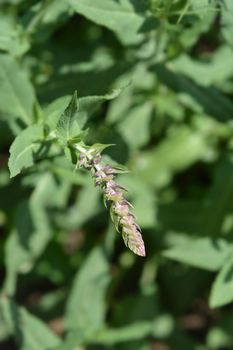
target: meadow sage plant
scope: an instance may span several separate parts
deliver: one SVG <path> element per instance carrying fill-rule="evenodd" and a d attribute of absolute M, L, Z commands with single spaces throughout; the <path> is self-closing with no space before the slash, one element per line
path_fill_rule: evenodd
<path fill-rule="evenodd" d="M 100 187 L 103 193 L 105 205 L 110 211 L 111 217 L 116 227 L 117 231 L 121 233 L 125 243 L 134 253 L 140 256 L 145 256 L 145 249 L 140 228 L 136 222 L 135 217 L 131 211 L 132 205 L 128 202 L 124 196 L 124 191 L 127 190 L 115 182 L 115 174 L 122 172 L 122 167 L 107 165 L 102 161 L 101 152 L 110 145 L 100 144 L 95 144 L 92 146 L 88 146 L 83 142 L 89 131 L 83 129 L 86 123 L 86 117 L 85 110 L 93 110 L 94 106 L 102 100 L 111 99 L 115 97 L 120 93 L 121 89 L 116 89 L 111 93 L 100 98 L 95 97 L 87 99 L 83 98 L 78 99 L 76 91 L 74 94 L 68 106 L 62 114 L 58 121 L 56 129 L 56 135 L 57 139 L 64 149 L 72 153 L 72 158 L 77 160 L 77 168 L 84 168 L 90 172 L 95 181 L 95 185 Z"/>

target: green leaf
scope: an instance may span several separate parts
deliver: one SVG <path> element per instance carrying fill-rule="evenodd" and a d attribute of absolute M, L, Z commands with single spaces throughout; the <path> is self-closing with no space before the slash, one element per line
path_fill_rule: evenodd
<path fill-rule="evenodd" d="M 35 97 L 34 90 L 29 80 L 23 72 L 21 67 L 8 55 L 0 54 L 0 84 L 1 88 L 0 97 L 0 113 L 3 114 L 10 115 L 16 118 L 19 118 L 27 125 L 32 123 L 33 119 L 33 109 L 35 102 Z"/>
<path fill-rule="evenodd" d="M 146 28 L 149 21 L 150 28 L 154 28 L 157 23 L 155 19 L 150 18 L 147 14 L 146 9 L 142 2 L 137 0 L 121 0 L 117 1 L 111 0 L 97 0 L 94 2 L 91 0 L 70 0 L 71 5 L 73 6 L 74 10 L 83 15 L 89 19 L 100 25 L 102 25 L 115 32 L 120 37 L 123 42 L 128 43 L 133 43 L 137 42 L 143 38 L 142 33 Z"/>
<path fill-rule="evenodd" d="M 92 335 L 87 339 L 84 338 L 82 339 L 80 334 L 79 342 L 78 340 L 77 331 L 71 331 L 63 346 L 56 348 L 56 350 L 67 350 L 80 344 L 87 342 L 91 344 L 101 344 L 106 346 L 110 346 L 115 344 L 133 341 L 143 339 L 151 335 L 158 337 L 162 337 L 166 334 L 171 332 L 173 328 L 173 323 L 172 318 L 166 315 L 163 315 L 152 321 L 144 321 L 132 322 L 131 324 L 116 328 L 108 328 L 100 330 Z"/>
<path fill-rule="evenodd" d="M 28 20 L 27 29 L 26 27 L 27 32 L 34 35 L 33 39 L 37 38 L 40 42 L 41 40 L 45 41 L 51 34 L 55 29 L 68 20 L 73 13 L 73 11 L 70 6 L 66 0 L 55 1 L 57 0 L 52 0 L 50 1 L 40 2 L 35 4 L 34 6 L 29 9 L 28 14 L 29 19 Z"/>
<path fill-rule="evenodd" d="M 93 154 L 100 153 L 106 149 L 107 148 L 111 147 L 112 146 L 116 146 L 113 144 L 106 144 L 96 143 L 91 146 L 86 148 L 92 150 L 92 152 Z"/>
<path fill-rule="evenodd" d="M 105 318 L 106 306 L 106 290 L 109 283 L 110 276 L 109 275 L 109 264 L 107 260 L 106 255 L 102 247 L 97 247 L 93 249 L 74 279 L 74 283 L 68 301 L 65 319 L 66 329 L 76 329 L 84 333 L 91 333 L 98 330 L 103 327 Z"/>
<path fill-rule="evenodd" d="M 230 0 L 224 0 L 224 4 L 222 6 L 221 27 L 221 31 L 226 42 L 233 48 L 233 2 Z"/>
<path fill-rule="evenodd" d="M 102 344 L 110 346 L 111 345 L 123 342 L 142 339 L 151 334 L 152 326 L 152 322 L 146 321 L 143 321 L 139 322 L 127 325 L 127 326 L 114 329 L 109 329 L 103 330 L 99 332 L 98 333 L 93 340 L 94 343 Z"/>
<path fill-rule="evenodd" d="M 231 48 L 227 46 L 222 45 L 219 49 L 215 51 L 209 59 L 203 62 L 203 61 L 194 59 L 189 56 L 185 54 L 179 55 L 176 59 L 172 61 L 172 67 L 174 64 L 175 70 L 179 73 L 181 73 L 190 78 L 195 82 L 203 86 L 207 86 L 219 84 L 221 83 L 223 87 L 225 82 L 228 79 L 230 79 L 233 73 L 233 68 L 231 64 L 233 57 L 233 52 Z"/>
<path fill-rule="evenodd" d="M 198 130 L 194 130 L 184 125 L 174 126 L 168 136 L 161 141 L 155 148 L 149 151 L 141 153 L 140 175 L 144 181 L 151 185 L 152 184 L 156 187 L 161 187 L 167 185 L 172 179 L 173 174 L 186 168 L 198 161 L 210 157 L 212 150 L 212 144 L 208 141 L 208 137 Z"/>
<path fill-rule="evenodd" d="M 222 159 L 218 164 L 213 175 L 213 181 L 207 195 L 204 200 L 187 198 L 181 199 L 167 203 L 161 203 L 158 213 L 159 213 L 159 219 L 166 230 L 174 230 L 178 232 L 183 232 L 208 236 L 213 237 L 217 237 L 221 234 L 225 235 L 230 234 L 232 230 L 233 220 L 232 212 L 233 208 L 232 198 L 233 192 L 233 168 L 232 159 L 227 156 Z"/>
<path fill-rule="evenodd" d="M 15 139 L 13 143 L 10 148 L 9 168 L 10 172 L 10 176 L 13 177 L 20 173 L 24 168 L 27 168 L 35 164 L 36 159 L 37 159 L 42 148 L 42 141 L 44 137 L 43 132 L 43 125 L 32 125 L 27 128 L 20 133 Z"/>
<path fill-rule="evenodd" d="M 205 208 L 202 226 L 203 230 L 206 234 L 217 237 L 220 233 L 225 234 L 229 234 L 232 229 L 232 222 L 233 218 L 232 214 L 233 206 L 232 198 L 233 194 L 233 161 L 232 156 L 227 156 L 222 159 L 219 163 L 215 170 L 213 184 L 209 192 L 207 200 L 207 205 L 205 205 Z"/>
<path fill-rule="evenodd" d="M 83 225 L 94 217 L 99 213 L 101 208 L 100 201 L 100 194 L 98 190 L 93 186 L 93 181 L 88 175 L 85 185 L 80 190 L 74 205 L 66 212 L 57 216 L 57 221 L 62 228 L 66 229 L 74 230 Z M 87 205 L 88 202 L 88 207 Z"/>
<path fill-rule="evenodd" d="M 148 141 L 150 137 L 150 123 L 152 112 L 152 106 L 149 102 L 135 107 L 131 109 L 119 124 L 117 128 L 122 136 L 122 137 L 126 142 L 129 146 L 129 148 L 136 149 L 141 147 L 145 145 Z"/>
<path fill-rule="evenodd" d="M 118 98 L 112 101 L 111 102 L 108 109 L 106 119 L 109 124 L 112 125 L 122 119 L 123 119 L 126 114 L 129 110 L 132 104 L 132 93 L 133 87 L 131 84 Z"/>
<path fill-rule="evenodd" d="M 78 142 L 82 140 L 86 135 L 86 131 L 80 132 L 86 123 L 88 118 L 95 112 L 99 105 L 105 101 L 113 99 L 119 95 L 124 88 L 118 88 L 120 89 L 115 89 L 111 92 L 105 95 L 101 96 L 89 96 L 85 97 L 77 98 L 77 93 L 75 92 L 68 106 L 64 112 L 59 119 L 57 125 L 57 134 L 59 138 L 63 145 L 65 145 L 73 140 L 74 142 Z M 59 99 L 53 107 L 52 111 L 54 112 L 53 119 L 57 114 L 57 109 L 59 108 L 61 100 L 63 99 Z"/>
<path fill-rule="evenodd" d="M 77 114 L 78 112 L 78 124 L 81 129 L 83 128 L 87 121 L 94 113 L 103 102 L 114 99 L 121 93 L 124 88 L 115 89 L 111 92 L 106 94 L 102 96 L 89 96 L 81 97 L 77 99 L 78 109 Z M 46 107 L 45 112 L 46 122 L 52 130 L 55 129 L 59 119 L 61 115 L 64 110 L 64 105 L 70 104 L 71 96 L 64 96 L 55 100 L 50 104 Z"/>
<path fill-rule="evenodd" d="M 72 97 L 73 96 L 67 95 L 69 96 L 63 96 L 59 98 L 56 99 L 47 106 L 44 110 L 45 119 L 46 123 L 49 127 L 51 130 L 55 130 L 59 119 L 64 111 L 64 106 L 68 105 Z"/>
<path fill-rule="evenodd" d="M 217 326 L 212 327 L 208 332 L 207 337 L 207 347 L 210 349 L 217 350 L 225 347 L 226 348 L 231 348 L 233 344 L 233 340 L 231 334 L 231 332 L 228 333 L 226 330 L 221 327 L 217 325 Z M 232 323 L 232 321 L 231 320 L 227 320 L 229 325 L 229 327 Z"/>
<path fill-rule="evenodd" d="M 232 302 L 233 300 L 233 277 L 232 273 L 233 269 L 233 260 L 232 255 L 225 263 L 224 265 L 218 274 L 214 282 L 213 287 L 212 287 L 210 296 L 209 303 L 211 307 L 219 307 L 227 304 Z"/>
<path fill-rule="evenodd" d="M 160 81 L 178 94 L 180 100 L 195 111 L 200 113 L 201 112 L 213 117 L 221 121 L 225 121 L 230 120 L 233 113 L 233 103 L 228 97 L 224 95 L 218 90 L 212 86 L 204 87 L 196 83 L 182 74 L 179 74 L 165 66 L 161 65 L 158 65 L 151 68 L 157 75 Z"/>
<path fill-rule="evenodd" d="M 60 164 L 55 164 L 50 167 L 52 174 L 53 173 L 59 177 L 60 179 L 64 181 L 64 180 L 76 185 L 84 185 L 89 184 L 90 186 L 88 175 L 80 172 L 74 172 L 74 170 L 65 166 L 63 166 Z"/>
<path fill-rule="evenodd" d="M 200 238 L 190 238 L 186 237 L 180 244 L 174 246 L 169 249 L 163 253 L 164 257 L 174 260 L 196 267 L 208 270 L 213 271 L 219 270 L 227 260 L 231 253 L 233 248 L 231 244 L 226 241 L 222 239 Z"/>
<path fill-rule="evenodd" d="M 26 309 L 17 305 L 13 300 L 8 298 L 4 296 L 0 296 L 0 306 L 2 310 L 3 314 L 4 320 L 9 330 L 16 340 L 20 350 L 43 350 L 52 348 L 59 345 L 60 339 L 51 332 L 42 321 L 37 318 L 29 313 Z"/>
<path fill-rule="evenodd" d="M 8 294 L 12 295 L 15 291 L 16 278 L 18 273 L 26 273 L 30 271 L 39 255 L 42 253 L 50 240 L 53 232 L 50 222 L 50 216 L 47 208 L 55 207 L 61 207 L 65 204 L 66 198 L 67 184 L 63 182 L 62 186 L 58 183 L 56 181 L 50 173 L 46 173 L 38 179 L 36 187 L 29 198 L 29 202 L 21 202 L 16 212 L 15 223 L 15 228 L 8 237 L 5 247 L 5 262 L 7 271 L 4 289 Z"/>
<path fill-rule="evenodd" d="M 210 3 L 206 4 L 201 0 L 201 5 L 199 2 L 199 7 L 197 0 L 191 0 L 186 2 L 187 5 L 191 5 L 192 7 L 190 12 L 195 12 L 195 20 L 192 21 L 192 25 L 189 27 L 184 26 L 185 30 L 181 30 L 179 39 L 186 52 L 188 48 L 194 47 L 193 46 L 198 40 L 202 34 L 206 33 L 210 29 L 212 24 L 213 24 L 216 13 L 216 9 L 210 9 Z M 189 16 L 188 12 L 186 18 Z M 184 13 L 180 15 L 182 16 L 184 14 Z M 185 21 L 185 16 L 184 19 Z M 199 16 L 199 21 L 198 19 Z"/>
<path fill-rule="evenodd" d="M 8 52 L 12 55 L 17 56 L 21 55 L 26 52 L 29 48 L 29 41 L 27 37 L 20 26 L 15 20 L 13 16 L 11 16 L 4 14 L 5 15 L 0 14 L 0 49 L 4 51 Z"/>
<path fill-rule="evenodd" d="M 72 349 L 79 350 L 83 350 L 83 343 L 85 343 L 87 339 L 85 339 L 85 337 L 82 332 L 78 331 L 80 330 L 76 330 L 68 333 L 64 341 L 59 346 L 52 349 L 53 350 L 68 350 Z"/>
<path fill-rule="evenodd" d="M 81 127 L 83 127 L 88 119 L 98 108 L 103 102 L 107 101 L 112 100 L 119 96 L 126 86 L 120 88 L 114 89 L 110 92 L 104 95 L 100 96 L 94 96 L 96 95 L 82 97 L 78 99 L 79 105 L 79 110 L 81 122 Z"/>
<path fill-rule="evenodd" d="M 0 306 L 0 342 L 2 342 L 8 338 L 9 338 L 10 333 L 8 328 L 5 323 L 3 317 L 2 309 Z"/>
<path fill-rule="evenodd" d="M 62 114 L 57 124 L 57 135 L 59 139 L 60 142 L 64 145 L 66 145 L 70 140 L 72 138 L 80 134 L 80 128 L 78 123 L 78 119 L 79 115 L 78 114 L 79 106 L 77 97 L 77 93 L 76 90 L 73 96 L 74 97 L 72 97 L 68 106 Z"/>

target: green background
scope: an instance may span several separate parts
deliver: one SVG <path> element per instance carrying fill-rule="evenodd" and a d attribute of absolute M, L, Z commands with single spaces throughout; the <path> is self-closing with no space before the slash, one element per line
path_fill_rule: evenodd
<path fill-rule="evenodd" d="M 0 0 L 0 288 L 0 350 L 41 350 L 220 350 L 233 349 L 233 55 L 233 0 L 144 0 Z M 57 122 L 76 89 L 80 108 L 76 124 L 70 131 L 70 137 L 76 135 L 78 129 L 88 128 L 86 139 L 88 144 L 101 143 L 116 144 L 103 152 L 105 161 L 125 165 L 131 172 L 117 176 L 117 181 L 128 189 L 127 197 L 134 204 L 134 212 L 141 227 L 147 254 L 146 258 L 137 257 L 125 247 L 120 234 L 116 232 L 102 201 L 100 190 L 94 186 L 90 174 L 80 170 L 76 172 L 66 149 L 66 139 L 55 145 L 53 137 Z"/>

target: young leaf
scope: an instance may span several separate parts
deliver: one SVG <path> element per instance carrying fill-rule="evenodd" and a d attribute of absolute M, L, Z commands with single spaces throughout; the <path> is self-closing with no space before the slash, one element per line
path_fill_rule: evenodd
<path fill-rule="evenodd" d="M 49 127 L 51 130 L 55 130 L 59 119 L 64 110 L 64 106 L 68 105 L 72 97 L 73 96 L 67 95 L 69 96 L 63 96 L 59 98 L 56 99 L 47 106 L 44 110 L 44 112 L 46 123 Z"/>
<path fill-rule="evenodd" d="M 87 121 L 94 113 L 103 102 L 116 98 L 123 91 L 124 87 L 115 89 L 108 93 L 104 95 L 100 96 L 88 96 L 77 98 L 77 102 L 78 124 L 81 130 L 83 128 Z M 69 96 L 64 96 L 53 101 L 46 109 L 45 114 L 47 117 L 47 124 L 53 129 L 56 125 L 58 121 L 63 110 L 64 105 L 69 103 L 70 99 L 73 99 Z"/>
<path fill-rule="evenodd" d="M 31 84 L 26 76 L 22 71 L 22 70 L 10 56 L 4 54 L 0 54 L 0 84 L 1 88 L 0 95 L 0 112 L 3 114 L 8 114 L 17 118 L 19 118 L 27 125 L 32 123 L 33 108 L 35 101 L 35 97 L 34 90 Z"/>
<path fill-rule="evenodd" d="M 57 135 L 59 140 L 63 145 L 67 145 L 68 142 L 74 137 L 75 137 L 80 134 L 80 128 L 78 122 L 78 117 L 79 105 L 77 96 L 77 92 L 75 91 L 74 95 L 72 97 L 68 106 L 62 114 L 57 124 Z"/>
<path fill-rule="evenodd" d="M 124 87 L 123 88 L 115 89 L 111 92 L 105 95 L 101 96 L 89 96 L 85 97 L 77 98 L 77 92 L 75 92 L 68 106 L 59 119 L 57 125 L 57 134 L 63 146 L 67 145 L 67 142 L 72 142 L 72 140 L 80 141 L 86 136 L 86 131 L 82 132 L 81 131 L 86 123 L 87 119 L 93 114 L 100 104 L 105 101 L 113 99 L 119 95 Z M 53 120 L 48 124 L 53 124 L 63 99 L 58 99 L 56 104 L 51 104 L 52 112 L 52 116 Z M 67 99 L 64 97 L 64 101 Z"/>
<path fill-rule="evenodd" d="M 173 247 L 164 252 L 163 255 L 167 258 L 191 265 L 192 266 L 208 270 L 213 271 L 219 270 L 223 264 L 224 264 L 231 253 L 233 248 L 231 244 L 227 243 L 225 240 L 221 239 L 201 238 L 197 239 L 193 238 L 186 238 L 184 242 L 179 245 Z"/>
<path fill-rule="evenodd" d="M 10 332 L 15 338 L 17 343 L 18 343 L 19 349 L 26 350 L 43 350 L 52 348 L 59 345 L 60 339 L 51 332 L 43 322 L 34 316 L 30 314 L 27 310 L 22 307 L 19 307 L 13 300 L 8 298 L 4 296 L 0 296 L 0 305 L 6 325 Z"/>
<path fill-rule="evenodd" d="M 23 168 L 27 168 L 34 165 L 35 161 L 42 146 L 43 134 L 43 127 L 40 125 L 32 125 L 27 128 L 18 135 L 14 141 L 10 148 L 10 153 L 9 164 L 10 176 L 13 177 L 20 173 Z"/>
<path fill-rule="evenodd" d="M 214 308 L 215 307 L 219 307 L 227 304 L 233 301 L 233 273 L 232 275 L 233 267 L 233 260 L 232 255 L 225 263 L 224 265 L 218 274 L 212 288 L 209 301 L 210 306 Z"/>
<path fill-rule="evenodd" d="M 77 328 L 78 329 L 85 333 L 96 331 L 103 327 L 105 315 L 105 296 L 107 287 L 109 283 L 109 264 L 102 247 L 95 247 L 90 254 L 75 278 L 72 290 L 68 301 L 65 320 L 66 328 L 71 329 Z"/>

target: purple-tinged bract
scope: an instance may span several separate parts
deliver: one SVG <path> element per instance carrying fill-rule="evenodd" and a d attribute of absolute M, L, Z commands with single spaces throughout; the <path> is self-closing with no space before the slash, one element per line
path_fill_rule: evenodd
<path fill-rule="evenodd" d="M 87 151 L 80 154 L 79 166 L 91 171 L 91 173 L 95 181 L 96 186 L 100 186 L 103 192 L 105 204 L 107 203 L 109 207 L 111 216 L 115 224 L 117 231 L 121 233 L 127 247 L 139 256 L 145 256 L 145 248 L 140 228 L 135 221 L 135 216 L 130 211 L 131 204 L 124 198 L 124 192 L 126 189 L 116 183 L 114 178 L 115 174 L 119 172 L 118 169 L 106 164 L 102 163 L 102 161 L 100 153 L 92 153 Z"/>

